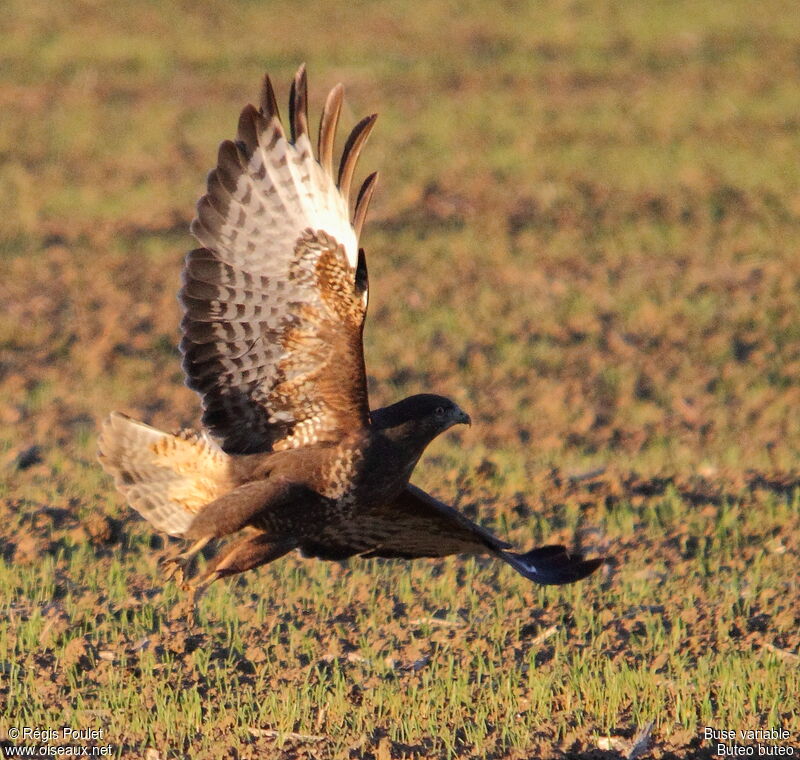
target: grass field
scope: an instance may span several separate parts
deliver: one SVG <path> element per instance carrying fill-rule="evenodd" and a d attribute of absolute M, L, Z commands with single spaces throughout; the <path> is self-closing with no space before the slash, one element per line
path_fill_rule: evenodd
<path fill-rule="evenodd" d="M 513 2 L 346 3 L 161 2 L 6 2 L 0 18 L 0 535 L 0 743 L 9 752 L 17 728 L 96 730 L 117 756 L 159 758 L 624 758 L 637 729 L 654 720 L 650 758 L 712 757 L 718 742 L 703 740 L 703 730 L 785 729 L 790 737 L 767 743 L 800 749 L 800 87 L 800 16 L 788 1 Z M 260 76 L 268 69 L 284 103 L 291 75 L 302 60 L 308 63 L 313 123 L 329 87 L 346 84 L 345 128 L 373 110 L 381 114 L 360 168 L 382 174 L 364 235 L 372 279 L 366 350 L 373 407 L 421 390 L 448 394 L 472 414 L 473 428 L 437 439 L 417 470 L 415 481 L 521 546 L 560 541 L 614 558 L 604 571 L 573 587 L 539 588 L 489 560 L 311 562 L 290 556 L 243 578 L 211 587 L 193 627 L 180 613 L 181 591 L 161 578 L 157 561 L 176 550 L 127 508 L 95 461 L 97 424 L 114 408 L 168 430 L 197 424 L 199 403 L 183 385 L 177 352 L 179 310 L 175 295 L 190 219 L 221 140 L 233 136 L 240 106 L 255 99 Z"/>

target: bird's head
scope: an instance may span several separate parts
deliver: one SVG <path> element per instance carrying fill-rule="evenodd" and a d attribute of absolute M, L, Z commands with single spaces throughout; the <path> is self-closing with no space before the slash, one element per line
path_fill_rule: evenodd
<path fill-rule="evenodd" d="M 419 394 L 407 398 L 395 404 L 372 412 L 372 424 L 377 429 L 384 430 L 391 438 L 412 438 L 418 441 L 423 447 L 444 431 L 457 424 L 471 424 L 471 419 L 459 406 L 449 399 L 433 394 Z"/>

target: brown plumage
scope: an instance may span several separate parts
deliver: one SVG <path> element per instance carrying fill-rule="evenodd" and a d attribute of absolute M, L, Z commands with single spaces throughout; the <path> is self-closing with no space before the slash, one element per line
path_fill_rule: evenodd
<path fill-rule="evenodd" d="M 450 427 L 470 419 L 452 400 L 429 394 L 417 395 L 380 410 L 369 410 L 362 341 L 368 290 L 366 260 L 358 242 L 378 174 L 364 180 L 350 216 L 349 195 L 357 159 L 376 120 L 374 114 L 360 121 L 347 139 L 335 177 L 332 154 L 343 94 L 340 85 L 332 90 L 323 109 L 315 159 L 308 133 L 306 72 L 301 66 L 291 87 L 288 139 L 284 132 L 270 79 L 264 79 L 259 109 L 247 105 L 240 116 L 236 142 L 223 142 L 190 230 L 202 246 L 186 256 L 180 297 L 184 307 L 181 348 L 188 385 L 202 397 L 204 433 L 172 436 L 116 413 L 105 423 L 99 443 L 101 463 L 133 506 L 159 530 L 196 542 L 177 559 L 176 567 L 185 565 L 208 541 L 246 530 L 194 589 L 218 578 L 252 569 L 297 548 L 305 555 L 332 560 L 354 556 L 411 558 L 466 554 L 493 554 L 533 581 L 549 584 L 574 582 L 596 570 L 602 559 L 586 560 L 555 545 L 515 555 L 506 543 L 408 482 L 428 442 Z"/>

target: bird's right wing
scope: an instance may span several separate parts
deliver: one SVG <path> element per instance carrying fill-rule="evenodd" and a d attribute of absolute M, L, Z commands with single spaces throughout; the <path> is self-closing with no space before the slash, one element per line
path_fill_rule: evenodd
<path fill-rule="evenodd" d="M 181 347 L 188 385 L 202 395 L 204 425 L 227 453 L 255 453 L 339 440 L 343 434 L 370 423 L 361 335 L 367 303 L 367 271 L 358 238 L 375 182 L 374 173 L 362 184 L 351 220 L 348 197 L 357 157 L 375 121 L 374 115 L 359 121 L 345 144 L 338 175 L 334 176 L 332 152 L 342 97 L 341 85 L 331 91 L 322 114 L 316 158 L 308 134 L 306 73 L 302 66 L 292 85 L 289 113 L 290 135 L 285 135 L 269 78 L 265 78 L 259 110 L 248 105 L 240 115 L 237 139 L 221 143 L 217 167 L 209 174 L 207 192 L 199 202 L 191 230 L 203 247 L 188 254 L 183 272 L 184 285 L 180 297 L 185 309 Z"/>

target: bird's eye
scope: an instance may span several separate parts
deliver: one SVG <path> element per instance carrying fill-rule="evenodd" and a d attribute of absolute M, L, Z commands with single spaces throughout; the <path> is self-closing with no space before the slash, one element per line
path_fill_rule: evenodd
<path fill-rule="evenodd" d="M 440 406 L 435 409 L 435 415 L 439 417 L 443 416 L 445 412 L 444 407 Z"/>

